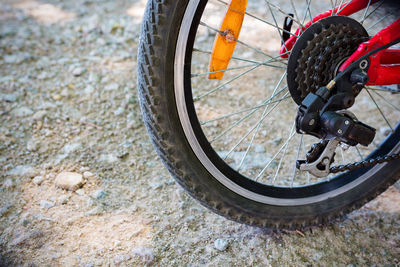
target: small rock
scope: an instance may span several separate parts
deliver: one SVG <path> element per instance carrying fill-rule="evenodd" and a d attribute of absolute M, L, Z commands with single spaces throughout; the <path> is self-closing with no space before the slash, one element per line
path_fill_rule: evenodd
<path fill-rule="evenodd" d="M 40 73 L 37 77 L 37 79 L 42 80 L 47 79 L 49 75 L 48 74 L 48 73 L 44 71 Z"/>
<path fill-rule="evenodd" d="M 93 93 L 95 89 L 93 86 L 89 85 L 83 90 L 83 93 L 89 95 Z"/>
<path fill-rule="evenodd" d="M 257 144 L 255 145 L 254 146 L 254 151 L 257 153 L 264 153 L 265 151 L 265 147 L 263 145 Z"/>
<path fill-rule="evenodd" d="M 115 83 L 111 83 L 107 85 L 104 87 L 105 92 L 106 91 L 118 90 L 119 88 L 119 84 Z"/>
<path fill-rule="evenodd" d="M 90 216 L 101 215 L 103 211 L 102 208 L 98 207 L 96 207 L 92 209 L 86 213 L 86 216 Z"/>
<path fill-rule="evenodd" d="M 43 176 L 35 176 L 32 181 L 34 184 L 39 185 L 45 180 Z"/>
<path fill-rule="evenodd" d="M 13 187 L 13 181 L 10 179 L 6 179 L 3 183 L 2 187 L 3 186 L 5 188 L 9 188 Z"/>
<path fill-rule="evenodd" d="M 81 144 L 77 143 L 70 143 L 72 144 L 67 144 L 63 146 L 62 152 L 66 154 L 69 154 L 76 151 L 77 150 L 81 147 Z"/>
<path fill-rule="evenodd" d="M 52 98 L 54 101 L 58 101 L 62 99 L 62 96 L 59 94 L 54 94 L 53 96 L 52 94 Z"/>
<path fill-rule="evenodd" d="M 224 251 L 226 250 L 228 246 L 228 242 L 224 239 L 217 239 L 216 241 L 215 239 L 214 246 L 215 248 L 220 251 Z"/>
<path fill-rule="evenodd" d="M 56 177 L 55 182 L 56 186 L 64 189 L 74 191 L 81 187 L 84 183 L 82 175 L 78 173 L 70 172 L 60 172 Z"/>
<path fill-rule="evenodd" d="M 383 126 L 385 127 L 381 127 L 379 128 L 379 132 L 384 136 L 388 136 L 391 132 L 392 131 L 390 127 L 388 126 Z"/>
<path fill-rule="evenodd" d="M 97 190 L 92 193 L 92 197 L 98 199 L 104 199 L 106 197 L 107 193 L 100 189 L 98 190 Z"/>
<path fill-rule="evenodd" d="M 70 198 L 66 195 L 63 195 L 58 198 L 58 202 L 62 204 L 63 205 L 67 204 L 69 199 Z"/>
<path fill-rule="evenodd" d="M 80 196 L 81 196 L 85 195 L 85 191 L 82 189 L 78 189 L 78 191 L 77 189 L 75 193 L 79 195 Z"/>
<path fill-rule="evenodd" d="M 32 151 L 30 152 L 34 152 L 38 150 L 39 146 L 40 145 L 36 142 L 32 140 L 30 140 L 27 144 L 27 150 Z"/>
<path fill-rule="evenodd" d="M 37 175 L 38 173 L 38 171 L 33 167 L 29 165 L 19 165 L 14 168 L 8 171 L 7 174 L 13 176 L 26 177 L 31 178 Z"/>
<path fill-rule="evenodd" d="M 30 108 L 26 107 L 22 106 L 24 107 L 20 107 L 13 110 L 11 112 L 12 115 L 18 117 L 25 117 L 33 114 L 33 112 Z"/>
<path fill-rule="evenodd" d="M 0 217 L 1 217 L 6 214 L 7 214 L 8 210 L 13 206 L 9 204 L 6 205 L 0 208 Z"/>
<path fill-rule="evenodd" d="M 116 255 L 113 259 L 115 264 L 118 265 L 125 261 L 130 259 L 130 256 L 128 255 Z"/>
<path fill-rule="evenodd" d="M 85 179 L 89 178 L 95 175 L 91 172 L 89 171 L 84 171 L 83 176 Z"/>
<path fill-rule="evenodd" d="M 3 101 L 10 102 L 15 102 L 17 100 L 17 96 L 13 94 L 1 94 L 1 98 Z"/>
<path fill-rule="evenodd" d="M 154 256 L 153 252 L 151 248 L 140 246 L 142 247 L 136 247 L 132 250 L 132 254 L 135 256 L 137 256 L 141 257 L 143 262 L 150 263 L 154 260 Z"/>
<path fill-rule="evenodd" d="M 78 67 L 74 69 L 72 73 L 73 75 L 77 77 L 82 75 L 83 74 L 87 71 L 86 68 L 80 67 Z"/>
<path fill-rule="evenodd" d="M 45 209 L 49 209 L 53 207 L 54 207 L 54 203 L 49 201 L 43 200 L 41 200 L 40 203 L 40 207 Z"/>
<path fill-rule="evenodd" d="M 158 182 L 152 182 L 148 185 L 150 185 L 152 189 L 157 189 L 161 188 L 163 184 Z"/>
<path fill-rule="evenodd" d="M 113 163 L 118 161 L 118 159 L 115 155 L 111 154 L 102 154 L 100 157 L 100 161 L 106 162 L 109 163 Z"/>
<path fill-rule="evenodd" d="M 44 110 L 40 110 L 38 111 L 31 117 L 35 120 L 39 121 L 43 119 L 47 114 L 48 113 Z"/>
<path fill-rule="evenodd" d="M 114 115 L 117 116 L 119 116 L 125 113 L 125 109 L 122 107 L 117 108 L 114 112 Z"/>

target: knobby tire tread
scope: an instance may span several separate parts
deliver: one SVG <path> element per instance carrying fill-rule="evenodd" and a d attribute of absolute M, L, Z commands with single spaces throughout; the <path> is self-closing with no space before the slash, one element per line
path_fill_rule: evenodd
<path fill-rule="evenodd" d="M 171 47 L 170 42 L 176 43 L 178 29 L 176 22 L 183 17 L 185 6 L 181 4 L 186 1 L 160 0 L 149 0 L 146 7 L 140 35 L 138 59 L 138 87 L 140 104 L 145 124 L 152 142 L 163 163 L 174 178 L 189 194 L 203 205 L 218 214 L 234 221 L 264 228 L 297 229 L 318 225 L 326 225 L 347 213 L 362 206 L 384 191 L 397 180 L 399 173 L 388 178 L 365 197 L 352 202 L 343 207 L 323 213 L 314 213 L 294 218 L 286 215 L 283 208 L 281 216 L 269 216 L 245 209 L 252 201 L 244 198 L 232 192 L 214 179 L 203 178 L 194 173 L 193 169 L 203 167 L 187 163 L 188 158 L 195 156 L 189 148 L 182 129 L 180 125 L 174 128 L 179 120 L 176 109 L 174 114 L 169 113 L 171 105 L 175 105 L 173 98 L 165 99 L 169 88 L 173 87 L 173 76 L 166 77 L 166 68 L 173 65 L 175 45 Z M 228 195 L 237 202 L 231 203 L 220 197 Z"/>

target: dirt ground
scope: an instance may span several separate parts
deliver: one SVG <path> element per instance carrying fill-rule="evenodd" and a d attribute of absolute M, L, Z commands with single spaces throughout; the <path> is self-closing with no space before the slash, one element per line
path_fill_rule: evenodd
<path fill-rule="evenodd" d="M 330 226 L 312 228 L 306 231 L 269 231 L 234 223 L 210 212 L 187 195 L 172 179 L 159 160 L 149 140 L 141 119 L 136 86 L 136 62 L 138 38 L 141 18 L 145 4 L 144 0 L 78 0 L 74 1 L 2 0 L 0 4 L 0 236 L 0 266 L 118 266 L 165 265 L 256 266 L 400 266 L 400 195 L 395 186 L 359 210 L 352 212 L 345 219 Z M 55 187 L 55 177 L 64 170 L 84 174 L 84 186 L 75 192 Z"/>

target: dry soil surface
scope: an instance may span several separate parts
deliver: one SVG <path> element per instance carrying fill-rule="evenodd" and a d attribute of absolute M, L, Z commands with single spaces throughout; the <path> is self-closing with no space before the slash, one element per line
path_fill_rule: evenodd
<path fill-rule="evenodd" d="M 137 98 L 136 79 L 136 57 L 141 16 L 145 5 L 144 1 L 102 0 L 50 1 L 28 0 L 4 1 L 0 2 L 0 258 L 0 266 L 128 266 L 149 265 L 274 266 L 398 266 L 400 261 L 400 192 L 393 187 L 366 206 L 348 215 L 344 220 L 329 226 L 312 228 L 305 231 L 271 231 L 254 228 L 232 222 L 210 212 L 188 196 L 171 178 L 159 160 L 148 138 L 142 122 Z M 84 174 L 84 186 L 75 192 L 58 188 L 55 184 L 55 177 L 64 170 Z"/>

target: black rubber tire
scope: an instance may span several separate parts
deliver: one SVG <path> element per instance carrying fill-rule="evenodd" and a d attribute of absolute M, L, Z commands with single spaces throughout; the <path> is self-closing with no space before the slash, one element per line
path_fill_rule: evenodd
<path fill-rule="evenodd" d="M 373 176 L 358 186 L 335 197 L 322 201 L 300 206 L 277 206 L 265 204 L 248 199 L 230 190 L 219 182 L 205 169 L 192 150 L 181 126 L 176 106 L 174 92 L 174 63 L 175 49 L 181 22 L 189 0 L 150 0 L 147 5 L 141 31 L 138 58 L 138 85 L 140 102 L 144 121 L 150 136 L 151 140 L 167 169 L 176 180 L 189 194 L 214 212 L 227 218 L 238 222 L 261 227 L 282 228 L 302 228 L 306 226 L 325 224 L 342 215 L 360 207 L 388 188 L 400 175 L 400 166 L 394 162 L 388 164 Z"/>

